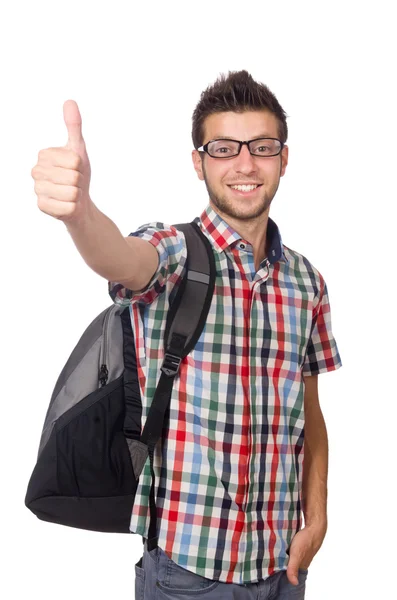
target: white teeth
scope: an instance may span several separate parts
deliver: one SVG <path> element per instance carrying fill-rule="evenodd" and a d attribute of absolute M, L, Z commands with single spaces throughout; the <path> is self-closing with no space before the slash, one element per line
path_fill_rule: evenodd
<path fill-rule="evenodd" d="M 257 185 L 238 185 L 234 186 L 230 186 L 234 189 L 241 191 L 248 192 L 246 191 L 251 191 L 257 187 L 259 186 Z"/>

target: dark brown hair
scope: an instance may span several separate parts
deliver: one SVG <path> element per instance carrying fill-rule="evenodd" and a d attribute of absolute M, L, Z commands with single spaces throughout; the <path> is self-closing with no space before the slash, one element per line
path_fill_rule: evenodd
<path fill-rule="evenodd" d="M 199 148 L 204 143 L 204 121 L 211 114 L 228 111 L 239 112 L 268 109 L 276 116 L 278 123 L 278 137 L 284 144 L 287 140 L 288 130 L 286 119 L 287 115 L 279 103 L 276 97 L 265 84 L 256 82 L 246 70 L 239 71 L 229 71 L 228 75 L 220 74 L 219 78 L 203 92 L 192 116 L 192 138 L 195 149 Z"/>

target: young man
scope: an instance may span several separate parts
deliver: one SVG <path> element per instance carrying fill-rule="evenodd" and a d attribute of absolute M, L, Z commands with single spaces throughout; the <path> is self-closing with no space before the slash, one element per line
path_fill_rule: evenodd
<path fill-rule="evenodd" d="M 210 201 L 196 221 L 213 246 L 217 276 L 210 312 L 198 343 L 182 364 L 172 392 L 167 430 L 154 455 L 159 547 L 148 552 L 150 468 L 148 460 L 139 480 L 130 528 L 145 540 L 143 557 L 135 566 L 137 599 L 182 598 L 205 595 L 208 599 L 303 598 L 308 568 L 323 541 L 327 527 L 327 433 L 318 398 L 317 374 L 339 368 L 342 363 L 332 331 L 327 287 L 321 274 L 304 256 L 284 245 L 277 225 L 269 216 L 269 208 L 288 163 L 286 114 L 267 86 L 256 82 L 245 70 L 222 76 L 203 93 L 193 115 L 193 164 L 199 178 L 205 182 Z M 109 292 L 114 302 L 131 306 L 143 407 L 142 420 L 143 428 L 158 379 L 163 356 L 163 338 L 168 308 L 183 277 L 187 253 L 183 234 L 165 223 L 147 223 L 125 239 L 114 223 L 96 208 L 89 195 L 90 166 L 81 130 L 81 117 L 76 104 L 68 100 L 63 109 L 69 136 L 67 147 L 42 150 L 32 171 L 40 209 L 64 222 L 87 265 L 109 281 Z"/>

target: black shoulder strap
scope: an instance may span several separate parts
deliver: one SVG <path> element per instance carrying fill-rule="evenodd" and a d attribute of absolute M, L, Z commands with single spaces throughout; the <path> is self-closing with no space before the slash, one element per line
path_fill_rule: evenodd
<path fill-rule="evenodd" d="M 212 298 L 215 280 L 215 263 L 213 251 L 210 242 L 196 223 L 191 223 L 175 225 L 175 227 L 184 232 L 187 248 L 187 262 L 185 276 L 171 305 L 167 318 L 165 334 L 165 347 L 168 353 L 172 353 L 173 348 L 179 353 L 178 348 L 181 347 L 180 356 L 182 360 L 193 349 L 199 338 L 207 318 Z"/>
<path fill-rule="evenodd" d="M 140 441 L 139 465 L 135 459 L 134 470 L 137 480 L 149 455 L 152 475 L 152 484 L 150 492 L 150 508 L 151 518 L 149 530 L 148 545 L 149 551 L 157 546 L 156 505 L 155 507 L 153 457 L 154 449 L 162 433 L 165 415 L 170 402 L 173 383 L 178 372 L 181 362 L 193 348 L 200 336 L 207 318 L 213 294 L 215 282 L 215 262 L 212 246 L 195 221 L 189 223 L 174 225 L 178 230 L 183 231 L 187 247 L 187 260 L 185 274 L 170 308 L 167 317 L 164 342 L 165 351 L 164 358 L 161 368 L 161 374 L 141 436 Z"/>
<path fill-rule="evenodd" d="M 187 261 L 185 274 L 167 316 L 164 344 L 165 350 L 160 377 L 141 436 L 141 442 L 154 449 L 157 442 L 161 436 L 165 413 L 169 404 L 174 379 L 178 372 L 181 362 L 193 348 L 201 333 L 209 311 L 215 282 L 215 262 L 211 244 L 196 224 L 194 222 L 175 226 L 184 231 L 187 247 Z"/>

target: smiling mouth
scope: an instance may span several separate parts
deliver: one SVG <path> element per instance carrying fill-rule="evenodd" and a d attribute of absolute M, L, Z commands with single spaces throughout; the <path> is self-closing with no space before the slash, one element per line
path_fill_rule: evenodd
<path fill-rule="evenodd" d="M 233 192 L 239 195 L 244 196 L 254 195 L 258 188 L 262 186 L 264 184 L 259 184 L 254 187 L 251 185 L 244 185 L 236 187 L 234 187 L 231 185 L 228 186 Z"/>

